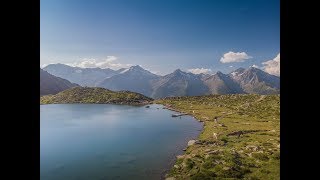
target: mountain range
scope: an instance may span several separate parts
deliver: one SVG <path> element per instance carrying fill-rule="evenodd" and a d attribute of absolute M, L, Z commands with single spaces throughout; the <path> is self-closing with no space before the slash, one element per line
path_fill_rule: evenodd
<path fill-rule="evenodd" d="M 87 68 L 73 67 L 63 64 L 57 63 L 59 64 L 51 64 L 47 66 L 43 69 L 51 74 L 68 80 L 74 83 L 76 83 L 82 86 L 96 87 L 98 83 L 102 81 L 106 78 L 113 76 L 126 69 L 120 69 L 117 71 L 113 70 L 109 68 L 105 69 L 97 68 Z"/>
<path fill-rule="evenodd" d="M 241 68 L 237 69 L 229 74 L 225 74 L 221 72 L 211 75 L 207 74 L 196 74 L 185 72 L 179 69 L 178 69 L 171 73 L 163 76 L 156 75 L 144 69 L 140 66 L 133 66 L 129 68 L 116 70 L 95 68 L 85 68 L 73 67 L 62 64 L 50 64 L 43 69 L 55 76 L 60 77 L 82 86 L 97 87 L 101 87 L 116 91 L 125 90 L 140 93 L 146 96 L 151 97 L 156 99 L 165 97 L 180 96 L 192 96 L 212 94 L 243 94 L 247 93 L 252 94 L 276 94 L 280 93 L 280 78 L 276 76 L 267 73 L 257 68 L 251 67 L 247 69 Z"/>
<path fill-rule="evenodd" d="M 56 76 L 52 75 L 45 71 L 40 68 L 40 96 L 51 94 L 55 94 L 59 92 L 70 88 L 73 87 L 79 86 L 78 84 L 72 83 L 69 81 Z"/>
<path fill-rule="evenodd" d="M 126 90 L 143 94 L 147 96 L 151 97 L 151 93 L 153 92 L 152 86 L 152 82 L 158 79 L 160 76 L 154 74 L 146 70 L 139 66 L 132 66 L 130 68 L 120 72 L 117 74 L 109 78 L 106 78 L 101 82 L 97 84 L 97 87 L 101 87 L 116 91 L 122 90 Z"/>
<path fill-rule="evenodd" d="M 193 96 L 207 94 L 208 90 L 208 88 L 201 79 L 201 76 L 190 73 L 188 73 L 184 72 L 179 69 L 178 69 L 173 72 L 173 73 L 160 77 L 152 82 L 151 86 L 152 86 L 153 91 L 151 95 L 150 96 L 154 98 L 170 97 L 175 96 Z"/>

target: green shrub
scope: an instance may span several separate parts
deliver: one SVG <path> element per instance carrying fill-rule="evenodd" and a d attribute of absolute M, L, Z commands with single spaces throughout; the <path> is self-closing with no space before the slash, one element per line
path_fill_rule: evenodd
<path fill-rule="evenodd" d="M 252 153 L 252 157 L 253 157 L 260 160 L 265 161 L 269 160 L 268 156 L 266 154 L 262 153 Z"/>
<path fill-rule="evenodd" d="M 202 172 L 201 172 L 199 173 L 198 173 L 192 176 L 191 179 L 192 180 L 212 180 L 213 178 L 214 177 L 209 174 L 206 174 Z"/>
<path fill-rule="evenodd" d="M 274 153 L 272 157 L 277 160 L 281 159 L 280 158 L 280 152 L 278 151 Z"/>
<path fill-rule="evenodd" d="M 195 163 L 190 159 L 188 158 L 186 161 L 186 167 L 189 171 L 190 170 L 194 167 Z"/>

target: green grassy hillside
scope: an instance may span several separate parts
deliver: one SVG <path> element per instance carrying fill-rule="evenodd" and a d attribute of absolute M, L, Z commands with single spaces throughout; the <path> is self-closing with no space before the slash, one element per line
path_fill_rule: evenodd
<path fill-rule="evenodd" d="M 177 157 L 177 161 L 167 176 L 176 179 L 197 179 L 201 180 L 212 179 L 280 179 L 280 95 L 245 95 L 217 95 L 186 97 L 180 97 L 160 99 L 154 102 L 162 104 L 182 112 L 191 114 L 197 119 L 204 122 L 204 129 L 195 144 L 188 146 L 185 154 Z"/>
<path fill-rule="evenodd" d="M 79 103 L 89 103 L 112 104 L 119 104 L 140 105 L 147 104 L 153 101 L 152 99 L 145 96 L 141 94 L 127 91 L 117 91 L 117 92 L 102 88 L 77 87 L 74 87 L 61 92 L 55 95 L 50 95 L 41 97 L 40 104 L 56 104 Z"/>

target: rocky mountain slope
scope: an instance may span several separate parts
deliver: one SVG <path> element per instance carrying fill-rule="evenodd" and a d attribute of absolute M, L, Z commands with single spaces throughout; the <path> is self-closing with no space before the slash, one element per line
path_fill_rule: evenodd
<path fill-rule="evenodd" d="M 40 96 L 51 94 L 55 94 L 62 91 L 72 87 L 79 86 L 76 84 L 72 83 L 67 80 L 57 77 L 45 71 L 40 68 Z"/>
<path fill-rule="evenodd" d="M 45 70 L 53 75 L 69 80 L 71 82 L 76 83 L 82 86 L 85 86 L 94 87 L 99 83 L 105 79 L 120 73 L 119 71 L 115 71 L 111 69 L 91 68 L 85 68 L 73 67 L 63 64 L 51 64 L 43 68 Z"/>

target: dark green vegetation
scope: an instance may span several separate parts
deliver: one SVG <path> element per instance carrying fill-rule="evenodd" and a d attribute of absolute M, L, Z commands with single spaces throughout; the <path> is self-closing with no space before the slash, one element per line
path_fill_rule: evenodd
<path fill-rule="evenodd" d="M 102 88 L 77 87 L 74 87 L 61 92 L 55 95 L 42 96 L 40 100 L 40 104 L 57 104 L 80 103 L 88 103 L 111 104 L 119 104 L 138 105 L 149 104 L 153 100 L 141 94 L 127 91 L 119 91 L 117 92 Z"/>
<path fill-rule="evenodd" d="M 40 68 L 40 96 L 51 94 L 55 94 L 62 91 L 72 87 L 79 86 L 79 85 L 72 83 L 65 79 L 52 75 L 45 71 Z"/>
<path fill-rule="evenodd" d="M 176 179 L 192 179 L 196 180 L 217 179 L 280 179 L 280 95 L 216 95 L 166 98 L 154 101 L 184 113 L 188 113 L 197 119 L 204 122 L 204 129 L 195 144 L 188 146 L 185 154 L 177 157 L 177 161 L 167 176 Z"/>

